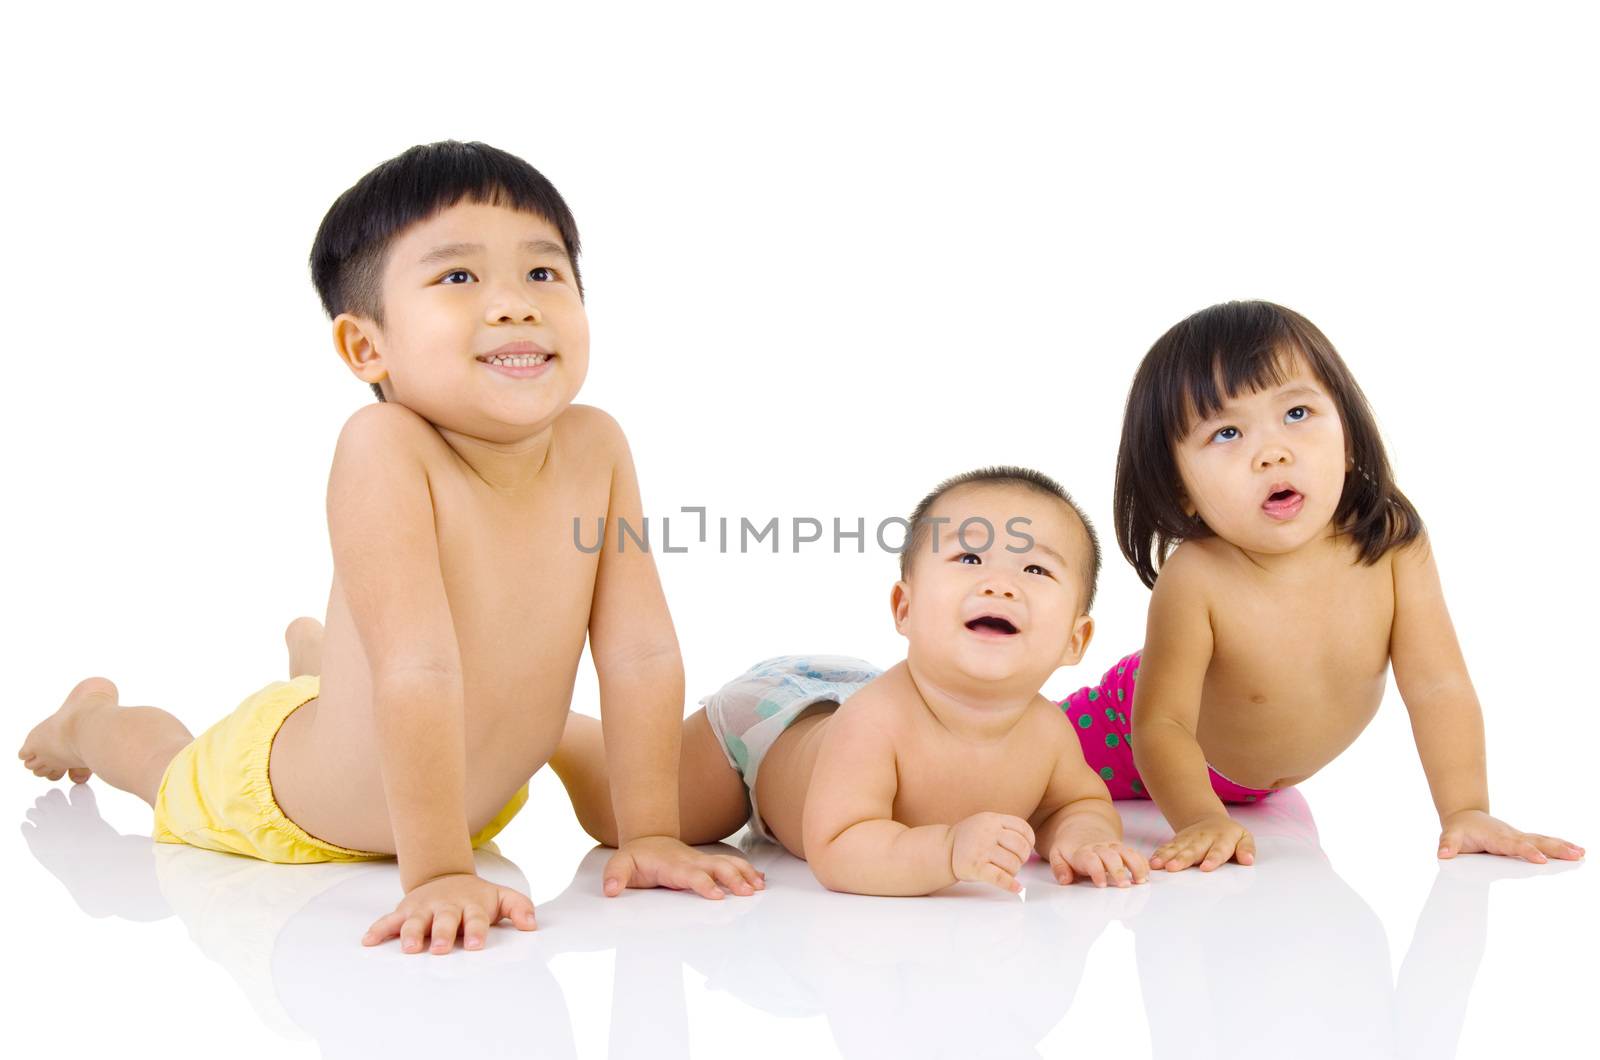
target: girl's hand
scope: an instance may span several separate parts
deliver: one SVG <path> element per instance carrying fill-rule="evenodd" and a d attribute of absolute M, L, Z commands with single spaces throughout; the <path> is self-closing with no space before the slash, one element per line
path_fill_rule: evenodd
<path fill-rule="evenodd" d="M 1198 862 L 1201 871 L 1210 871 L 1232 859 L 1243 865 L 1254 864 L 1255 846 L 1252 834 L 1229 816 L 1224 814 L 1201 819 L 1181 830 L 1170 840 L 1156 849 L 1149 863 L 1151 868 L 1178 871 Z"/>
<path fill-rule="evenodd" d="M 1543 864 L 1553 857 L 1562 860 L 1581 860 L 1585 854 L 1584 849 L 1559 838 L 1522 832 L 1482 811 L 1468 810 L 1455 813 L 1443 820 L 1438 855 L 1440 859 L 1450 859 L 1461 853 L 1482 852 L 1499 855 L 1519 857 L 1536 864 Z"/>
<path fill-rule="evenodd" d="M 1127 887 L 1131 883 L 1142 884 L 1148 882 L 1149 865 L 1138 851 L 1119 842 L 1107 841 L 1074 846 L 1059 842 L 1049 853 L 1048 860 L 1057 882 L 1068 886 L 1079 876 L 1087 877 L 1097 887 L 1105 887 L 1108 882 L 1118 887 Z"/>

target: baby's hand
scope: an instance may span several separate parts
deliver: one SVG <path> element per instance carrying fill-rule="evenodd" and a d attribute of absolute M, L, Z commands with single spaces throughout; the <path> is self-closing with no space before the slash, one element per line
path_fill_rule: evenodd
<path fill-rule="evenodd" d="M 513 889 L 495 885 L 475 875 L 462 873 L 442 876 L 415 887 L 402 900 L 395 911 L 373 923 L 363 938 L 363 945 L 374 946 L 399 935 L 403 952 L 414 953 L 422 951 L 425 938 L 431 938 L 431 953 L 442 954 L 450 952 L 459 931 L 464 937 L 464 949 L 482 949 L 489 927 L 504 919 L 510 919 L 519 930 L 531 931 L 536 929 L 533 902 Z"/>
<path fill-rule="evenodd" d="M 1023 889 L 1016 876 L 1030 855 L 1035 839 L 1031 826 L 1021 818 L 1001 813 L 983 812 L 969 817 L 954 826 L 951 856 L 951 869 L 957 880 L 989 883 L 1015 894 Z"/>
<path fill-rule="evenodd" d="M 724 888 L 742 896 L 750 896 L 765 886 L 764 875 L 741 857 L 703 853 L 670 836 L 645 836 L 626 842 L 609 861 L 603 872 L 603 891 L 609 897 L 616 897 L 626 888 L 664 887 L 679 890 L 691 890 L 708 899 L 719 900 L 724 897 Z"/>
<path fill-rule="evenodd" d="M 1198 862 L 1201 871 L 1210 871 L 1232 859 L 1236 859 L 1241 865 L 1252 865 L 1255 857 L 1255 843 L 1249 831 L 1228 816 L 1224 814 L 1202 819 L 1188 826 L 1154 851 L 1149 863 L 1152 869 L 1165 868 L 1169 871 L 1178 871 Z"/>
<path fill-rule="evenodd" d="M 1498 855 L 1515 856 L 1536 864 L 1542 864 L 1552 857 L 1562 860 L 1581 860 L 1585 854 L 1584 849 L 1564 840 L 1539 834 L 1523 833 L 1482 811 L 1468 810 L 1453 814 L 1444 820 L 1438 852 L 1438 858 L 1449 859 L 1460 853 L 1484 852 Z"/>
<path fill-rule="evenodd" d="M 1096 887 L 1105 887 L 1108 881 L 1118 887 L 1125 887 L 1131 883 L 1147 883 L 1149 865 L 1138 851 L 1114 840 L 1073 846 L 1060 843 L 1050 851 L 1049 861 L 1056 880 L 1059 884 L 1070 885 L 1078 875 L 1088 877 Z"/>

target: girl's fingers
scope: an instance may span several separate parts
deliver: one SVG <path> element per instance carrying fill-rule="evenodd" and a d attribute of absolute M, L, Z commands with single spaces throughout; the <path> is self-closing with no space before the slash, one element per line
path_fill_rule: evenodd
<path fill-rule="evenodd" d="M 1239 841 L 1235 848 L 1235 856 L 1241 865 L 1250 865 L 1254 862 L 1256 852 L 1254 838 L 1247 832 Z"/>
<path fill-rule="evenodd" d="M 1438 857 L 1444 859 L 1452 858 L 1462 850 L 1462 841 L 1464 837 L 1462 833 L 1455 829 L 1445 831 L 1441 837 L 1438 853 Z"/>

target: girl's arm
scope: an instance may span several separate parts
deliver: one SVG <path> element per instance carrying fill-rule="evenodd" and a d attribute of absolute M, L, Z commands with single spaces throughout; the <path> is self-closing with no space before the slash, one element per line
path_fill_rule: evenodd
<path fill-rule="evenodd" d="M 831 890 L 873 895 L 904 896 L 929 894 L 963 880 L 986 882 L 1014 892 L 1021 889 L 1014 876 L 1027 859 L 1033 840 L 1032 828 L 1020 818 L 994 813 L 976 815 L 958 824 L 911 827 L 893 820 L 893 804 L 898 785 L 895 749 L 889 734 L 866 710 L 854 709 L 860 698 L 839 709 L 825 734 L 808 787 L 803 816 L 803 852 L 817 879 Z"/>
<path fill-rule="evenodd" d="M 1440 857 L 1473 851 L 1519 856 L 1536 863 L 1551 857 L 1574 860 L 1584 855 L 1582 849 L 1557 838 L 1521 832 L 1489 815 L 1483 718 L 1447 609 L 1429 541 L 1424 537 L 1393 553 L 1394 607 L 1390 651 L 1396 682 L 1410 716 L 1414 738 L 1441 823 Z"/>
<path fill-rule="evenodd" d="M 1202 578 L 1193 558 L 1181 548 L 1165 564 L 1153 590 L 1131 724 L 1135 762 L 1143 782 L 1175 833 L 1174 838 L 1155 851 L 1150 866 L 1175 870 L 1197 863 L 1206 871 L 1235 857 L 1244 865 L 1254 862 L 1254 838 L 1230 817 L 1210 785 L 1208 767 L 1196 735 L 1204 679 L 1211 660 L 1214 641 Z"/>

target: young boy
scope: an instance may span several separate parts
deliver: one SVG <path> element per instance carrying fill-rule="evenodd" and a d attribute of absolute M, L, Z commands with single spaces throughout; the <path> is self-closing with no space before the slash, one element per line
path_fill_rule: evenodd
<path fill-rule="evenodd" d="M 526 800 L 526 783 L 559 743 L 586 634 L 598 673 L 621 848 L 605 872 L 608 894 L 627 886 L 691 888 L 708 897 L 755 892 L 761 875 L 741 860 L 696 853 L 678 841 L 677 779 L 683 675 L 675 634 L 650 554 L 617 542 L 617 519 L 641 525 L 641 501 L 629 450 L 617 423 L 598 409 L 571 404 L 585 377 L 589 350 L 574 221 L 556 189 L 525 161 L 486 145 L 445 142 L 412 148 L 369 173 L 333 203 L 315 238 L 311 268 L 342 360 L 381 400 L 351 416 L 338 440 L 329 482 L 328 515 L 335 569 L 320 664 L 261 690 L 197 740 L 171 715 L 151 707 L 119 707 L 115 686 L 100 677 L 81 681 L 58 711 L 28 734 L 19 756 L 37 775 L 83 782 L 91 773 L 152 803 L 156 838 L 288 863 L 398 856 L 405 897 L 364 936 L 369 945 L 399 935 L 405 952 L 449 952 L 459 932 L 467 949 L 482 948 L 490 925 L 507 918 L 524 931 L 536 926 L 530 899 L 477 877 L 471 852 L 501 829 Z M 587 527 L 605 519 L 606 548 L 585 553 L 573 538 L 574 518 Z"/>
<path fill-rule="evenodd" d="M 1078 662 L 1093 635 L 1090 610 L 1100 554 L 1092 527 L 1059 485 L 1036 471 L 1008 467 L 981 470 L 946 480 L 917 507 L 890 603 L 897 628 L 909 640 L 908 658 L 882 674 L 860 660 L 818 656 L 769 659 L 713 695 L 684 724 L 682 777 L 697 781 L 681 793 L 683 836 L 695 844 L 721 839 L 748 820 L 754 830 L 808 861 L 818 879 L 830 889 L 880 895 L 925 895 L 960 881 L 982 881 L 1013 892 L 1022 890 L 1016 874 L 1035 848 L 1063 885 L 1082 874 L 1099 886 L 1146 881 L 1146 859 L 1120 842 L 1121 828 L 1104 783 L 1086 764 L 1078 739 L 1038 689 L 1056 668 Z M 617 837 L 601 735 L 595 722 L 573 714 L 552 765 L 567 787 L 586 831 L 607 844 Z"/>

